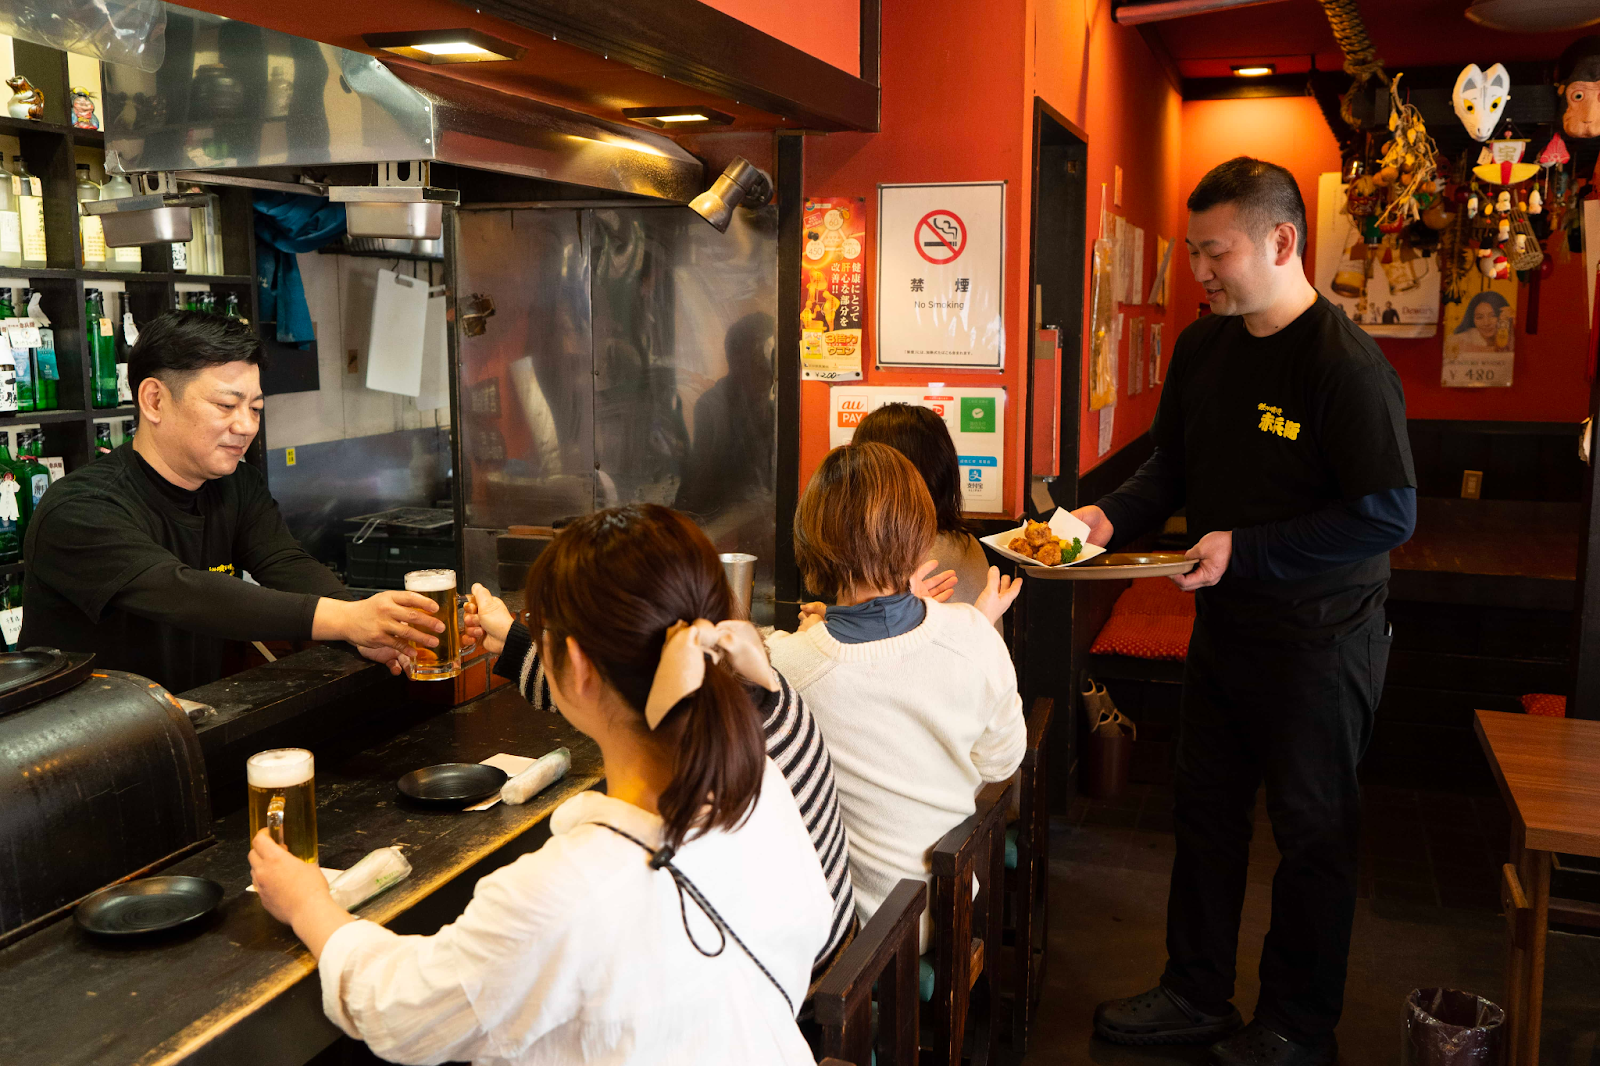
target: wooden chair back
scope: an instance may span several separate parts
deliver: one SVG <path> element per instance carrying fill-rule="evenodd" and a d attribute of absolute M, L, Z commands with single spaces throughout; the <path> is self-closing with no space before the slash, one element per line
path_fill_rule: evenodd
<path fill-rule="evenodd" d="M 1027 717 L 1027 746 L 1019 772 L 1020 812 L 1016 826 L 1016 867 L 1006 871 L 1006 936 L 1010 944 L 1004 993 L 1009 1011 L 1009 1044 L 1014 1056 L 1024 1053 L 1044 980 L 1048 938 L 1049 831 L 1049 788 L 1047 742 L 1055 703 L 1049 696 L 1036 699 Z"/>
<path fill-rule="evenodd" d="M 877 1066 L 915 1066 L 918 1052 L 918 975 L 920 918 L 927 906 L 928 888 L 922 881 L 903 878 L 829 969 L 812 997 L 816 1020 L 822 1031 L 822 1053 L 859 1063 L 872 1063 L 875 1049 Z M 874 1033 L 872 1005 L 877 1002 L 877 1025 Z"/>
<path fill-rule="evenodd" d="M 971 1045 L 966 1061 L 975 1066 L 989 1063 L 998 1029 L 1000 1001 L 996 972 L 1000 967 L 1003 907 L 1005 819 L 1013 780 L 985 785 L 978 794 L 975 813 L 944 836 L 932 849 L 931 952 L 935 977 L 934 994 L 929 1006 L 931 1042 L 921 1060 L 928 1066 L 962 1066 L 964 1051 Z M 981 887 L 977 898 L 972 895 L 974 873 Z"/>

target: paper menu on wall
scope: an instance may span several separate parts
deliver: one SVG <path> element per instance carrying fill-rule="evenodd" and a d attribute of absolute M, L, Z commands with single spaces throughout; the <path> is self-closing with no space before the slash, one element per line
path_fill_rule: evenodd
<path fill-rule="evenodd" d="M 1097 449 L 1097 457 L 1106 455 L 1111 447 L 1114 420 L 1115 404 L 1099 409 L 1099 419 Z"/>
<path fill-rule="evenodd" d="M 1168 299 L 1168 281 L 1173 253 L 1177 242 L 1158 236 L 1156 240 L 1156 256 L 1157 266 L 1146 303 L 1159 307 L 1165 307 Z"/>

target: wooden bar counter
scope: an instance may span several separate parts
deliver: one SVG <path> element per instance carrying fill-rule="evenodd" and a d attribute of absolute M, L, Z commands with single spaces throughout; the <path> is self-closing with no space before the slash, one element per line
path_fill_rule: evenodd
<path fill-rule="evenodd" d="M 310 953 L 248 893 L 247 832 L 242 784 L 237 796 L 212 789 L 215 809 L 232 811 L 215 821 L 215 844 L 161 872 L 198 875 L 220 882 L 226 894 L 218 909 L 190 929 L 125 941 L 92 938 L 67 917 L 0 951 L 0 1062 L 8 1066 L 152 1066 L 176 1063 L 291 1066 L 310 1059 L 340 1035 L 321 1013 L 319 982 Z M 375 732 L 366 748 L 309 745 L 317 752 L 316 784 L 321 863 L 344 869 L 375 848 L 400 843 L 414 870 L 409 878 L 359 909 L 358 914 L 402 932 L 430 932 L 457 916 L 477 878 L 547 840 L 546 816 L 564 800 L 602 780 L 598 748 L 553 713 L 536 712 L 509 686 L 453 710 L 419 712 L 415 705 L 397 704 L 398 730 Z M 573 752 L 571 773 L 525 806 L 498 805 L 482 812 L 434 811 L 407 805 L 396 792 L 397 777 L 421 766 L 453 761 L 480 761 L 500 751 L 535 757 L 564 744 Z"/>

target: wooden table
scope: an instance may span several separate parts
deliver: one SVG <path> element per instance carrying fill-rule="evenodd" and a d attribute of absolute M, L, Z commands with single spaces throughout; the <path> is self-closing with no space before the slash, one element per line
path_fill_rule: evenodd
<path fill-rule="evenodd" d="M 210 877 L 224 887 L 220 908 L 195 928 L 126 943 L 92 938 L 66 918 L 0 950 L 0 1062 L 7 1066 L 248 1066 L 306 1062 L 340 1034 L 322 1015 L 320 986 L 313 959 L 289 929 L 273 920 L 250 893 L 245 812 L 239 809 L 216 820 L 214 845 L 162 872 Z M 356 912 L 403 933 L 428 933 L 457 915 L 478 876 L 543 842 L 546 816 L 561 802 L 601 780 L 599 748 L 554 713 L 536 712 L 509 686 L 452 710 L 411 722 L 355 751 L 318 749 L 316 788 L 321 860 L 330 867 L 346 867 L 374 848 L 403 842 L 413 875 Z M 573 752 L 570 774 L 522 807 L 501 804 L 480 813 L 425 810 L 407 805 L 396 795 L 395 780 L 410 769 L 444 761 L 479 761 L 500 751 L 536 756 L 563 744 Z M 243 791 L 216 798 L 218 807 L 243 798 Z"/>
<path fill-rule="evenodd" d="M 1474 726 L 1512 818 L 1511 863 L 1505 866 L 1502 893 L 1508 916 L 1508 950 L 1505 1007 L 1508 1017 L 1507 1066 L 1538 1066 L 1546 937 L 1550 908 L 1551 853 L 1556 852 L 1600 858 L 1600 721 L 1562 719 L 1477 710 Z"/>

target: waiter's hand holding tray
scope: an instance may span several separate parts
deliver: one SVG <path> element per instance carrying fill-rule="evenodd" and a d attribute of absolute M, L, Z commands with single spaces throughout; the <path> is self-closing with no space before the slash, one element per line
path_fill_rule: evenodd
<path fill-rule="evenodd" d="M 1106 554 L 1104 547 L 1088 544 L 1089 527 L 1063 508 L 1057 508 L 1049 520 L 1048 528 L 1061 552 L 1062 562 L 1048 566 L 1009 547 L 1016 538 L 1028 539 L 1029 523 L 1005 532 L 981 538 L 982 542 L 1000 555 L 1021 565 L 1029 577 L 1051 580 L 1106 580 L 1164 576 L 1187 573 L 1199 563 L 1176 553 Z M 1044 534 L 1035 528 L 1032 539 L 1039 541 Z M 1074 553 L 1072 549 L 1076 540 L 1082 547 Z M 1037 553 L 1040 545 L 1029 545 Z"/>

